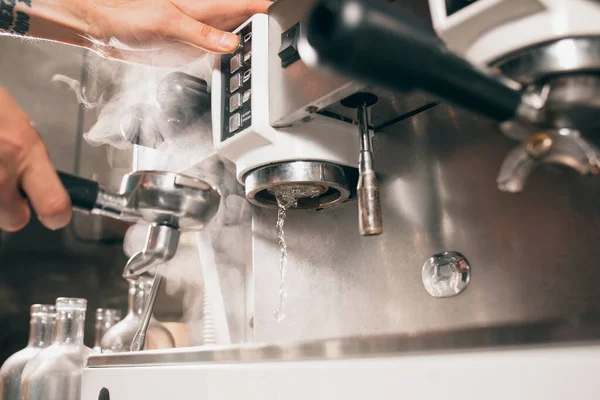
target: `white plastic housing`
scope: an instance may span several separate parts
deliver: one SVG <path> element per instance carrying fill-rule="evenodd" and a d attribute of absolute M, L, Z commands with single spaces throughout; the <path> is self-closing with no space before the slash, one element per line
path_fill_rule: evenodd
<path fill-rule="evenodd" d="M 449 16 L 446 11 L 446 0 L 429 0 L 433 24 L 437 33 L 451 49 L 475 64 L 488 64 L 518 50 L 541 43 L 567 37 L 586 36 L 600 36 L 600 2 L 585 0 L 479 0 Z"/>
<path fill-rule="evenodd" d="M 268 48 L 277 46 L 269 46 L 268 31 L 268 16 L 263 14 L 254 15 L 234 32 L 240 32 L 247 24 L 252 23 L 252 32 L 251 103 L 252 121 L 251 126 L 237 133 L 232 137 L 222 141 L 224 111 L 222 107 L 222 89 L 224 84 L 221 69 L 221 57 L 216 58 L 212 81 L 212 98 L 213 138 L 215 147 L 220 154 L 236 164 L 237 177 L 242 185 L 246 173 L 264 165 L 286 161 L 313 160 L 324 161 L 347 166 L 356 166 L 359 152 L 358 128 L 348 123 L 313 114 L 309 121 L 300 122 L 286 128 L 273 128 L 269 122 L 269 68 L 282 68 L 280 64 L 269 65 Z"/>
<path fill-rule="evenodd" d="M 82 400 L 107 399 L 98 395 L 103 389 L 110 392 L 110 398 L 116 400 L 162 400 L 167 399 L 190 400 L 238 400 L 363 400 L 367 399 L 386 400 L 410 399 L 415 400 L 496 400 L 516 399 L 539 400 L 597 399 L 600 392 L 600 381 L 596 376 L 600 363 L 600 345 L 564 347 L 551 346 L 497 350 L 492 349 L 473 351 L 409 354 L 391 357 L 369 357 L 352 359 L 272 362 L 229 362 L 209 361 L 177 365 L 86 368 L 83 373 Z M 331 354 L 342 351 L 332 347 Z M 183 352 L 187 349 L 176 349 Z"/>

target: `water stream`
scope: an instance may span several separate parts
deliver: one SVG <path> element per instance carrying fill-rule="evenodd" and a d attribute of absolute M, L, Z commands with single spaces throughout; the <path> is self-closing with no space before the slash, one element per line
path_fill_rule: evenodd
<path fill-rule="evenodd" d="M 280 276 L 279 295 L 279 308 L 274 312 L 275 317 L 278 322 L 282 321 L 286 317 L 285 302 L 287 295 L 286 287 L 287 261 L 288 256 L 284 228 L 287 210 L 298 207 L 298 199 L 315 197 L 322 193 L 321 188 L 314 186 L 307 185 L 305 186 L 283 186 L 277 187 L 274 191 L 278 206 L 277 222 L 276 225 L 277 237 L 280 250 L 280 255 L 279 272 Z"/>

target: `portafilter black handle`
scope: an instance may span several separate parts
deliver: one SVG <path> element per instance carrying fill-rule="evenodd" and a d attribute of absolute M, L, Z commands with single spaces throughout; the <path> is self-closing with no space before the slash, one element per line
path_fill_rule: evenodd
<path fill-rule="evenodd" d="M 322 65 L 358 81 L 400 91 L 421 89 L 443 100 L 500 122 L 510 120 L 521 114 L 522 97 L 520 92 L 509 87 L 499 80 L 449 51 L 433 32 L 411 16 L 381 0 L 320 0 L 309 15 L 306 30 L 306 40 L 316 52 L 315 66 Z"/>
<path fill-rule="evenodd" d="M 93 210 L 96 204 L 100 188 L 97 182 L 59 171 L 58 172 L 59 177 L 71 199 L 73 208 L 89 212 Z"/>

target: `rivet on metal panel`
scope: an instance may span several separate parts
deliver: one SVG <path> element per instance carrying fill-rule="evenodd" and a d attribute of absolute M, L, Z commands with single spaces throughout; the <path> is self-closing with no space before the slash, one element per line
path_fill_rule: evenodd
<path fill-rule="evenodd" d="M 422 281 L 425 288 L 430 295 L 434 297 L 449 297 L 457 295 L 462 292 L 466 288 L 470 281 L 471 269 L 467 259 L 461 254 L 457 252 L 445 252 L 434 255 L 425 262 L 422 269 Z"/>

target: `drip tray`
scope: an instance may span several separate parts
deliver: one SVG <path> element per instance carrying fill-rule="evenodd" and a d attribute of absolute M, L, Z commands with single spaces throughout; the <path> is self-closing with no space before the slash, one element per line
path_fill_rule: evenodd
<path fill-rule="evenodd" d="M 342 338 L 277 345 L 273 344 L 258 344 L 227 346 L 210 346 L 165 350 L 159 350 L 89 356 L 87 368 L 154 366 L 213 363 L 242 363 L 352 359 L 370 357 L 392 357 L 411 354 L 433 354 L 445 351 L 483 350 L 533 346 L 583 344 L 600 345 L 600 314 L 565 320 L 554 320 L 531 324 L 471 329 L 415 335 L 384 335 L 365 337 Z"/>

